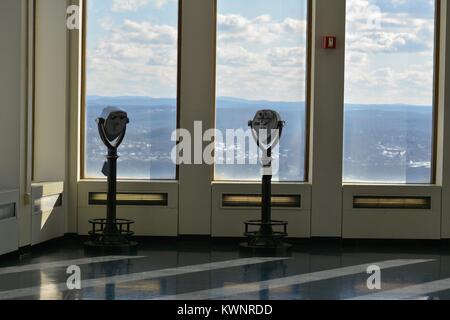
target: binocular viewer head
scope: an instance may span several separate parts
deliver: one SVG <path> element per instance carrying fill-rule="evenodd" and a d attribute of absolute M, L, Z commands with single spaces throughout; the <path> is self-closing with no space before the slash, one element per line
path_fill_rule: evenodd
<path fill-rule="evenodd" d="M 282 133 L 282 129 L 284 128 L 285 124 L 278 112 L 271 110 L 259 110 L 256 114 L 253 120 L 250 120 L 248 124 L 252 129 L 254 137 L 259 147 L 269 148 L 273 147 L 278 143 Z"/>
<path fill-rule="evenodd" d="M 125 134 L 126 129 L 128 122 L 129 124 L 129 119 L 126 112 L 114 107 L 106 107 L 103 111 L 100 117 L 96 120 L 99 127 L 104 134 L 108 141 L 111 143 L 113 142 Z"/>

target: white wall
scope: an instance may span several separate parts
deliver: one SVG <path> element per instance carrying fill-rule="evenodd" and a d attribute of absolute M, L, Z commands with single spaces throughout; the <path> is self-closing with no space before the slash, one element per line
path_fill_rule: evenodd
<path fill-rule="evenodd" d="M 343 148 L 344 94 L 345 31 L 346 0 L 319 0 L 313 2 L 313 22 L 312 47 L 311 112 L 311 138 L 310 173 L 312 185 L 312 213 L 311 232 L 312 236 L 329 237 L 340 237 L 342 229 L 342 170 Z M 335 35 L 337 39 L 337 50 L 323 50 L 321 40 L 324 35 Z"/>
<path fill-rule="evenodd" d="M 0 5 L 0 41 L 1 45 L 0 56 L 0 175 L 0 204 L 14 203 L 17 210 L 19 206 L 20 172 L 20 157 L 21 135 L 20 124 L 23 105 L 25 101 L 22 96 L 23 84 L 23 57 L 22 16 L 23 2 L 16 0 L 1 0 Z M 16 250 L 19 245 L 19 227 L 18 218 L 0 221 L 0 254 Z"/>
<path fill-rule="evenodd" d="M 47 212 L 42 212 L 31 209 L 32 221 L 32 245 L 63 235 L 66 231 L 67 207 L 69 193 L 64 191 L 67 185 L 68 159 L 68 87 L 69 83 L 68 74 L 69 51 L 68 32 L 66 25 L 66 19 L 67 1 L 57 0 L 37 0 L 35 8 L 35 79 L 33 159 L 33 195 L 39 194 L 46 196 L 42 191 L 46 186 L 56 182 L 64 186 L 58 190 L 62 193 L 63 204 L 61 208 L 56 208 Z M 33 196 L 32 200 L 38 200 Z"/>
<path fill-rule="evenodd" d="M 54 211 L 45 212 L 45 216 L 40 212 L 35 212 L 32 193 L 45 195 L 46 183 L 53 181 L 65 183 L 67 174 L 67 123 L 67 59 L 66 2 L 59 0 L 36 0 L 36 22 L 34 26 L 33 0 L 1 0 L 0 5 L 0 39 L 2 46 L 0 53 L 0 136 L 7 139 L 0 139 L 0 150 L 6 150 L 0 156 L 0 202 L 15 202 L 17 210 L 17 219 L 13 222 L 8 220 L 7 233 L 0 230 L 1 243 L 15 242 L 14 249 L 52 238 L 65 232 L 64 223 L 67 212 L 65 206 Z M 44 183 L 32 186 L 31 171 L 34 159 L 34 180 Z M 36 85 L 34 89 L 35 98 L 33 102 L 33 72 L 35 72 Z M 33 60 L 33 40 L 35 30 L 35 55 Z M 34 155 L 31 147 L 34 142 Z"/>
<path fill-rule="evenodd" d="M 67 76 L 68 51 L 67 42 L 66 13 L 67 5 L 66 1 L 58 0 L 37 0 L 36 5 L 35 87 L 34 132 L 34 175 L 33 180 L 37 182 L 54 181 L 64 181 L 66 176 L 67 159 L 66 155 L 67 151 Z"/>
<path fill-rule="evenodd" d="M 0 3 L 0 41 L 1 45 L 0 56 L 0 109 L 1 113 L 0 120 L 0 190 L 19 189 L 20 121 L 21 97 L 21 13 L 21 5 L 20 1 L 14 0 L 2 0 Z"/>
<path fill-rule="evenodd" d="M 182 18 L 183 22 L 182 26 L 181 95 L 180 127 L 194 133 L 194 121 L 202 121 L 205 130 L 213 127 L 213 123 L 215 99 L 215 43 L 214 39 L 215 13 L 214 1 L 206 0 L 195 0 L 193 1 L 183 1 Z M 211 166 L 203 165 L 181 165 L 180 170 L 180 192 L 179 233 L 183 235 L 211 235 L 211 183 L 213 171 Z"/>
<path fill-rule="evenodd" d="M 442 185 L 442 205 L 441 236 L 446 239 L 450 239 L 450 124 L 450 36 L 450 32 L 448 28 L 450 21 L 450 5 L 448 1 L 443 1 L 441 7 L 441 20 L 440 59 L 439 61 L 440 67 L 438 113 L 438 142 L 437 181 L 439 185 Z"/>

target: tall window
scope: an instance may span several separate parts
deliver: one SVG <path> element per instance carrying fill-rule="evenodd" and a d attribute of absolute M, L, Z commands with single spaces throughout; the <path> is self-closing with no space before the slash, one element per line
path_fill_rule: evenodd
<path fill-rule="evenodd" d="M 108 106 L 118 107 L 128 112 L 130 122 L 125 140 L 119 149 L 118 176 L 123 179 L 176 179 L 176 167 L 171 158 L 171 151 L 175 144 L 171 140 L 171 134 L 176 129 L 177 121 L 178 0 L 159 1 L 155 0 L 143 1 L 115 0 L 87 0 L 86 58 L 86 76 L 84 177 L 89 178 L 97 178 L 102 177 L 101 171 L 106 152 L 105 148 L 99 137 L 95 120 L 101 113 L 102 109 Z"/>
<path fill-rule="evenodd" d="M 435 28 L 435 0 L 400 1 L 396 0 L 347 0 L 346 88 L 345 95 L 344 182 L 381 183 L 432 183 L 433 139 L 434 52 Z"/>
<path fill-rule="evenodd" d="M 272 109 L 278 111 L 286 122 L 279 150 L 279 171 L 276 177 L 281 181 L 305 181 L 306 115 L 305 101 L 306 91 L 307 27 L 307 0 L 218 0 L 217 52 L 216 117 L 216 128 L 226 136 L 226 130 L 248 129 L 247 124 L 259 109 Z M 240 140 L 230 143 L 216 143 L 216 155 L 215 180 L 259 180 L 261 176 L 261 167 L 253 161 L 257 154 L 252 154 L 253 147 L 249 147 L 248 141 L 253 144 L 253 138 L 246 142 Z M 226 164 L 225 155 L 230 148 L 240 151 L 236 153 L 235 164 Z"/>

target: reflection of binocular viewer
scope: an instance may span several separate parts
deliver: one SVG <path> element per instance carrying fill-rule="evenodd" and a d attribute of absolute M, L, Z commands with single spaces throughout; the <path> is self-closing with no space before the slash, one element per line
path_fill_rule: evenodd
<path fill-rule="evenodd" d="M 129 120 L 126 112 L 112 107 L 104 109 L 101 116 L 97 120 L 98 129 L 100 137 L 103 142 L 108 149 L 107 160 L 103 167 L 102 172 L 107 178 L 108 182 L 107 205 L 107 215 L 106 219 L 94 219 L 89 221 L 92 226 L 92 230 L 90 234 L 95 239 L 86 243 L 86 248 L 90 248 L 111 251 L 128 251 L 138 245 L 127 238 L 134 234 L 130 231 L 130 225 L 134 223 L 132 220 L 117 219 L 116 215 L 117 197 L 117 163 L 118 155 L 117 150 L 123 141 Z"/>
<path fill-rule="evenodd" d="M 281 241 L 287 236 L 287 222 L 283 221 L 273 221 L 271 215 L 271 208 L 272 194 L 271 190 L 272 176 L 272 150 L 279 142 L 285 123 L 276 111 L 268 110 L 259 110 L 256 114 L 253 120 L 248 122 L 251 128 L 253 136 L 258 146 L 262 152 L 261 160 L 263 169 L 262 186 L 261 220 L 254 220 L 245 222 L 245 236 L 248 238 L 246 243 L 241 244 L 241 248 L 247 250 L 256 251 L 261 250 L 265 252 L 270 251 L 285 251 L 292 246 Z M 274 231 L 274 227 L 283 228 L 283 231 Z M 250 231 L 250 229 L 257 227 L 258 231 Z"/>

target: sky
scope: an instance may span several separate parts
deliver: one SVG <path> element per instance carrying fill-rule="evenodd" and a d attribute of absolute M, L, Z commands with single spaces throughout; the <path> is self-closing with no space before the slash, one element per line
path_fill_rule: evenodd
<path fill-rule="evenodd" d="M 370 104 L 406 104 L 431 106 L 433 89 L 434 37 L 434 0 L 348 0 L 347 4 L 345 97 L 347 103 Z"/>
<path fill-rule="evenodd" d="M 347 0 L 346 83 L 345 99 L 347 103 L 432 105 L 433 78 L 434 0 Z M 303 101 L 305 96 L 306 52 L 306 0 L 218 0 L 217 53 L 217 95 L 250 99 L 280 101 Z M 88 95 L 175 97 L 177 80 L 177 31 L 178 5 L 177 0 L 90 0 L 88 9 L 87 88 Z"/>
<path fill-rule="evenodd" d="M 89 0 L 88 4 L 87 49 L 87 95 L 116 96 L 150 96 L 156 98 L 165 97 L 169 98 L 176 97 L 177 74 L 178 4 L 177 0 Z"/>

